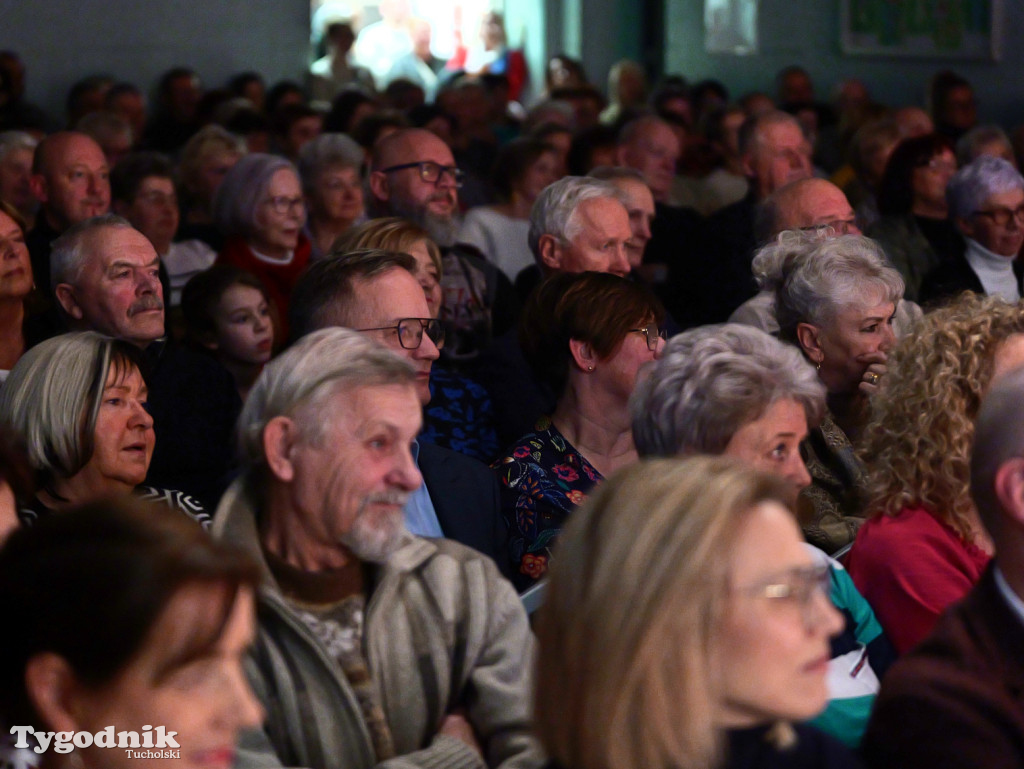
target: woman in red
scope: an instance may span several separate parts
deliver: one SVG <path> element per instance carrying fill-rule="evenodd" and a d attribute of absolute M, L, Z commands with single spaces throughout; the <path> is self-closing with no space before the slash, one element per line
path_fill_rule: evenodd
<path fill-rule="evenodd" d="M 898 651 L 906 652 L 930 632 L 942 611 L 965 595 L 979 579 L 991 557 L 992 545 L 980 522 L 969 490 L 971 446 L 978 407 L 994 376 L 1024 363 L 1024 306 L 966 293 L 951 305 L 925 316 L 916 332 L 903 339 L 891 355 L 885 383 L 873 404 L 861 454 L 868 467 L 869 520 L 861 526 L 847 562 L 848 571 Z"/>
<path fill-rule="evenodd" d="M 227 238 L 217 263 L 230 264 L 255 275 L 267 289 L 275 325 L 275 339 L 287 339 L 287 317 L 288 303 L 294 284 L 310 260 L 311 244 L 302 231 L 306 216 L 303 192 L 295 167 L 284 158 L 255 152 L 240 159 L 227 174 L 216 195 L 213 208 L 214 218 Z"/>

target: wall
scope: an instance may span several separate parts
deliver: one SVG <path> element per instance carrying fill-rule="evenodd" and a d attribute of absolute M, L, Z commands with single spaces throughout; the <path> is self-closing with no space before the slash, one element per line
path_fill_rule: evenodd
<path fill-rule="evenodd" d="M 750 90 L 762 90 L 774 95 L 774 74 L 789 63 L 803 64 L 814 80 L 819 98 L 827 98 L 836 83 L 851 76 L 862 79 L 876 99 L 889 105 L 917 104 L 923 106 L 926 82 L 937 70 L 949 67 L 972 82 L 979 102 L 979 117 L 983 122 L 995 121 L 1011 127 L 1024 121 L 1024 100 L 1019 78 L 1024 68 L 1024 49 L 1016 32 L 1024 28 L 1024 4 L 1016 0 L 1004 0 L 1002 59 L 997 62 L 969 62 L 841 55 L 839 39 L 839 0 L 761 0 L 759 19 L 760 54 L 749 58 L 705 53 L 703 34 L 703 0 L 666 0 L 665 57 L 666 72 L 679 72 L 692 81 L 713 77 L 725 83 L 735 98 Z"/>
<path fill-rule="evenodd" d="M 179 64 L 195 69 L 208 87 L 220 86 L 230 75 L 245 69 L 255 69 L 270 83 L 282 78 L 301 78 L 307 62 L 309 39 L 309 0 L 211 0 L 187 4 L 178 0 L 76 0 L 72 2 L 31 2 L 24 0 L 0 0 L 0 47 L 16 50 L 27 64 L 27 97 L 63 123 L 66 91 L 75 80 L 90 74 L 103 73 L 135 83 L 148 93 L 162 72 Z"/>

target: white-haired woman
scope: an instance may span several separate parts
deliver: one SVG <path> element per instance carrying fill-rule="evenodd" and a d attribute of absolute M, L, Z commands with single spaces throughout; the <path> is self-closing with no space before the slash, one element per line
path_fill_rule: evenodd
<path fill-rule="evenodd" d="M 1016 168 L 1004 159 L 985 155 L 978 158 L 959 170 L 949 182 L 946 193 L 951 217 L 966 241 L 966 249 L 940 265 L 924 277 L 921 288 L 921 302 L 934 302 L 968 290 L 1016 302 L 1024 296 L 1024 265 L 1017 258 L 1024 241 L 1024 178 Z"/>
<path fill-rule="evenodd" d="M 789 489 L 788 505 L 794 509 L 799 494 L 811 480 L 800 453 L 800 443 L 825 412 L 825 388 L 799 351 L 757 329 L 736 324 L 695 328 L 673 337 L 631 398 L 634 442 L 641 457 L 705 454 L 733 456 L 755 469 L 780 477 Z M 817 560 L 831 567 L 831 600 L 844 613 L 844 630 L 832 643 L 831 669 L 838 674 L 830 678 L 830 704 L 813 724 L 852 747 L 860 744 L 878 688 L 878 680 L 896 656 L 872 611 L 842 566 L 814 547 L 807 546 Z"/>
<path fill-rule="evenodd" d="M 818 246 L 789 253 L 781 266 L 781 279 L 776 290 L 776 313 L 782 339 L 797 346 L 814 366 L 827 391 L 825 416 L 805 441 L 806 461 L 813 483 L 801 494 L 798 513 L 808 540 L 831 554 L 850 544 L 863 520 L 864 468 L 852 447 L 866 420 L 868 400 L 877 390 L 886 370 L 887 354 L 895 342 L 893 319 L 904 288 L 903 278 L 889 265 L 879 246 L 864 236 L 848 235 L 819 242 Z"/>
<path fill-rule="evenodd" d="M 302 231 L 306 220 L 305 199 L 296 169 L 288 160 L 268 154 L 254 153 L 241 158 L 227 173 L 215 196 L 213 207 L 214 219 L 227 238 L 218 258 L 218 263 L 229 264 L 254 274 L 266 287 L 275 323 L 275 336 L 280 339 L 287 338 L 287 312 L 290 295 L 296 281 L 310 261 L 311 243 Z"/>
<path fill-rule="evenodd" d="M 344 134 L 325 133 L 310 141 L 303 147 L 299 157 L 298 168 L 309 214 L 306 232 L 312 246 L 311 258 L 315 260 L 330 254 L 335 241 L 352 227 L 366 219 L 361 175 L 366 153 L 354 140 Z"/>
<path fill-rule="evenodd" d="M 857 765 L 844 748 L 809 726 L 789 726 L 813 718 L 826 704 L 829 639 L 843 622 L 828 600 L 828 570 L 809 554 L 786 502 L 791 492 L 778 478 L 758 473 L 729 458 L 698 457 L 682 460 L 645 460 L 624 470 L 603 484 L 566 527 L 538 621 L 538 664 L 535 700 L 535 729 L 554 765 L 567 769 L 718 769 L 724 767 L 851 767 Z"/>
<path fill-rule="evenodd" d="M 55 337 L 36 345 L 17 362 L 0 391 L 0 423 L 8 424 L 26 448 L 29 463 L 38 478 L 35 498 L 20 501 L 19 516 L 24 524 L 91 502 L 135 494 L 165 502 L 207 526 L 210 519 L 197 500 L 180 492 L 143 486 L 155 445 L 153 421 L 146 408 L 148 390 L 142 371 L 145 365 L 138 349 L 131 344 L 92 332 L 78 332 Z"/>

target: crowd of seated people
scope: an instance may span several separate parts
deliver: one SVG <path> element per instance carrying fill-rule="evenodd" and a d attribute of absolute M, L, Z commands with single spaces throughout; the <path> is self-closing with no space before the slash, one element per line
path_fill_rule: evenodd
<path fill-rule="evenodd" d="M 522 52 L 508 49 L 499 13 L 488 13 L 474 42 L 447 63 L 431 54 L 430 26 L 402 0 L 382 0 L 381 20 L 356 34 L 351 18 L 322 17 L 323 47 L 305 86 L 247 71 L 209 89 L 188 66 L 166 71 L 147 106 L 140 84 L 87 76 L 69 88 L 67 120 L 51 121 L 17 92 L 20 58 L 0 51 L 0 609 L 20 630 L 0 635 L 0 765 L 61 769 L 64 753 L 30 750 L 45 733 L 69 734 L 77 769 L 139 765 L 93 745 L 101 731 L 175 730 L 194 767 L 442 767 L 525 769 L 1021 766 L 1024 762 L 1024 670 L 1024 374 L 1024 182 L 1007 126 L 979 125 L 971 84 L 948 70 L 928 83 L 927 106 L 874 104 L 864 82 L 844 81 L 833 104 L 819 101 L 807 69 L 787 66 L 770 89 L 733 99 L 721 81 L 651 80 L 634 61 L 612 68 L 607 102 L 578 60 L 555 55 L 528 103 Z"/>

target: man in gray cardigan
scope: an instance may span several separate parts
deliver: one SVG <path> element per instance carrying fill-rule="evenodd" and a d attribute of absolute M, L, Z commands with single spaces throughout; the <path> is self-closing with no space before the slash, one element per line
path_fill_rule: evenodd
<path fill-rule="evenodd" d="M 238 423 L 245 471 L 221 500 L 214 534 L 246 549 L 264 566 L 265 578 L 260 600 L 260 629 L 249 667 L 250 680 L 268 715 L 263 731 L 244 736 L 236 767 L 301 766 L 313 769 L 368 769 L 375 766 L 533 769 L 544 762 L 530 732 L 532 639 L 526 616 L 514 590 L 488 557 L 452 541 L 415 538 L 404 529 L 403 505 L 422 480 L 410 450 L 421 420 L 415 372 L 409 363 L 358 332 L 331 327 L 306 336 L 267 367 L 251 393 Z"/>

